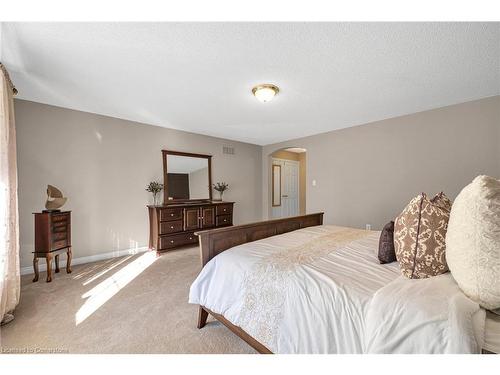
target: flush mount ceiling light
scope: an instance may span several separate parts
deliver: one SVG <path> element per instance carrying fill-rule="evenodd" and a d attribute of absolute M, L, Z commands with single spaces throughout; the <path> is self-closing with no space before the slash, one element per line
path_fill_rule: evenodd
<path fill-rule="evenodd" d="M 253 95 L 261 102 L 265 103 L 271 101 L 274 97 L 279 92 L 279 88 L 275 85 L 271 84 L 262 84 L 255 86 L 252 90 Z"/>

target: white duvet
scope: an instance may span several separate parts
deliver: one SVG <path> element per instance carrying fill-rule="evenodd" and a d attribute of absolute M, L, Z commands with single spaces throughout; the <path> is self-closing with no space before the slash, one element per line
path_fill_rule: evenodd
<path fill-rule="evenodd" d="M 191 286 L 189 298 L 190 303 L 202 305 L 238 326 L 275 353 L 474 353 L 480 351 L 484 321 L 484 311 L 462 294 L 450 274 L 424 280 L 408 280 L 400 276 L 397 262 L 386 265 L 379 264 L 376 253 L 380 233 L 326 225 L 307 228 L 234 247 L 213 258 L 203 269 Z"/>

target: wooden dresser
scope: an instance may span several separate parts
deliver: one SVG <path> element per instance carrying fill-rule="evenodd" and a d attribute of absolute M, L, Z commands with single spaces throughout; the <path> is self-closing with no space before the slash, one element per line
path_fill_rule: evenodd
<path fill-rule="evenodd" d="M 233 224 L 233 208 L 234 202 L 204 201 L 206 202 L 196 202 L 176 203 L 153 206 L 148 206 L 150 227 L 149 248 L 159 251 L 167 251 L 185 245 L 194 244 L 198 244 L 198 239 L 194 232 L 201 229 L 206 229 L 230 226 Z"/>
<path fill-rule="evenodd" d="M 55 258 L 55 272 L 59 273 L 59 256 L 62 252 L 67 254 L 67 264 L 66 269 L 67 273 L 71 273 L 71 259 L 72 255 L 71 248 L 71 211 L 53 211 L 49 212 L 34 213 L 35 217 L 35 248 L 33 262 L 35 276 L 33 280 L 34 282 L 38 281 L 38 258 L 45 258 L 47 265 L 47 282 L 52 281 L 52 259 Z"/>

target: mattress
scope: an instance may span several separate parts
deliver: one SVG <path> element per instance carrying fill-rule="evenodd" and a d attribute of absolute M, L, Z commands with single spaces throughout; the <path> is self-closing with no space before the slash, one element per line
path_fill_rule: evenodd
<path fill-rule="evenodd" d="M 376 257 L 380 232 L 326 225 L 302 229 L 234 247 L 218 255 L 207 264 L 192 285 L 188 302 L 201 305 L 223 316 L 233 324 L 238 326 L 274 353 L 363 353 L 367 351 L 367 317 L 375 295 L 392 283 L 403 282 L 397 262 L 381 265 Z M 475 324 L 474 328 L 446 327 L 445 332 L 484 330 L 484 315 L 474 314 L 480 307 L 470 302 L 469 311 L 457 314 L 475 316 L 475 321 L 482 320 L 483 324 Z M 473 344 L 448 351 L 444 338 L 433 352 L 474 352 L 478 350 Z M 427 329 L 431 334 L 440 328 L 435 321 L 435 316 L 428 315 Z M 407 347 L 401 345 L 401 352 L 419 352 L 427 347 L 423 342 L 421 346 Z M 483 337 L 482 332 L 475 332 L 462 341 L 472 343 L 476 341 L 475 337 Z M 412 323 L 413 315 L 410 311 L 406 319 Z M 447 312 L 443 310 L 437 316 L 446 316 Z M 449 308 L 449 304 L 444 303 L 442 309 Z M 382 308 L 386 302 L 379 298 Z M 421 319 L 425 319 L 425 314 L 420 314 Z M 402 321 L 403 317 L 393 317 Z M 381 337 L 382 332 L 374 332 Z M 488 341 L 488 334 L 483 338 Z"/>

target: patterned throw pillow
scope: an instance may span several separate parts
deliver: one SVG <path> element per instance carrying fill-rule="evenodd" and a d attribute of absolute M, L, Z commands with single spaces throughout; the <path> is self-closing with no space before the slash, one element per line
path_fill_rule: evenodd
<path fill-rule="evenodd" d="M 390 263 L 396 261 L 396 257 L 394 245 L 394 220 L 385 225 L 381 232 L 379 243 L 378 258 L 381 264 Z"/>
<path fill-rule="evenodd" d="M 394 242 L 396 255 L 403 275 L 411 279 L 427 278 L 448 272 L 445 254 L 445 241 L 451 206 L 451 202 L 442 191 L 432 199 L 428 199 L 425 193 L 413 198 L 400 215 L 395 219 Z"/>
<path fill-rule="evenodd" d="M 441 192 L 435 196 L 431 201 L 433 204 L 451 212 L 452 203 L 448 197 L 443 193 L 445 192 Z"/>

